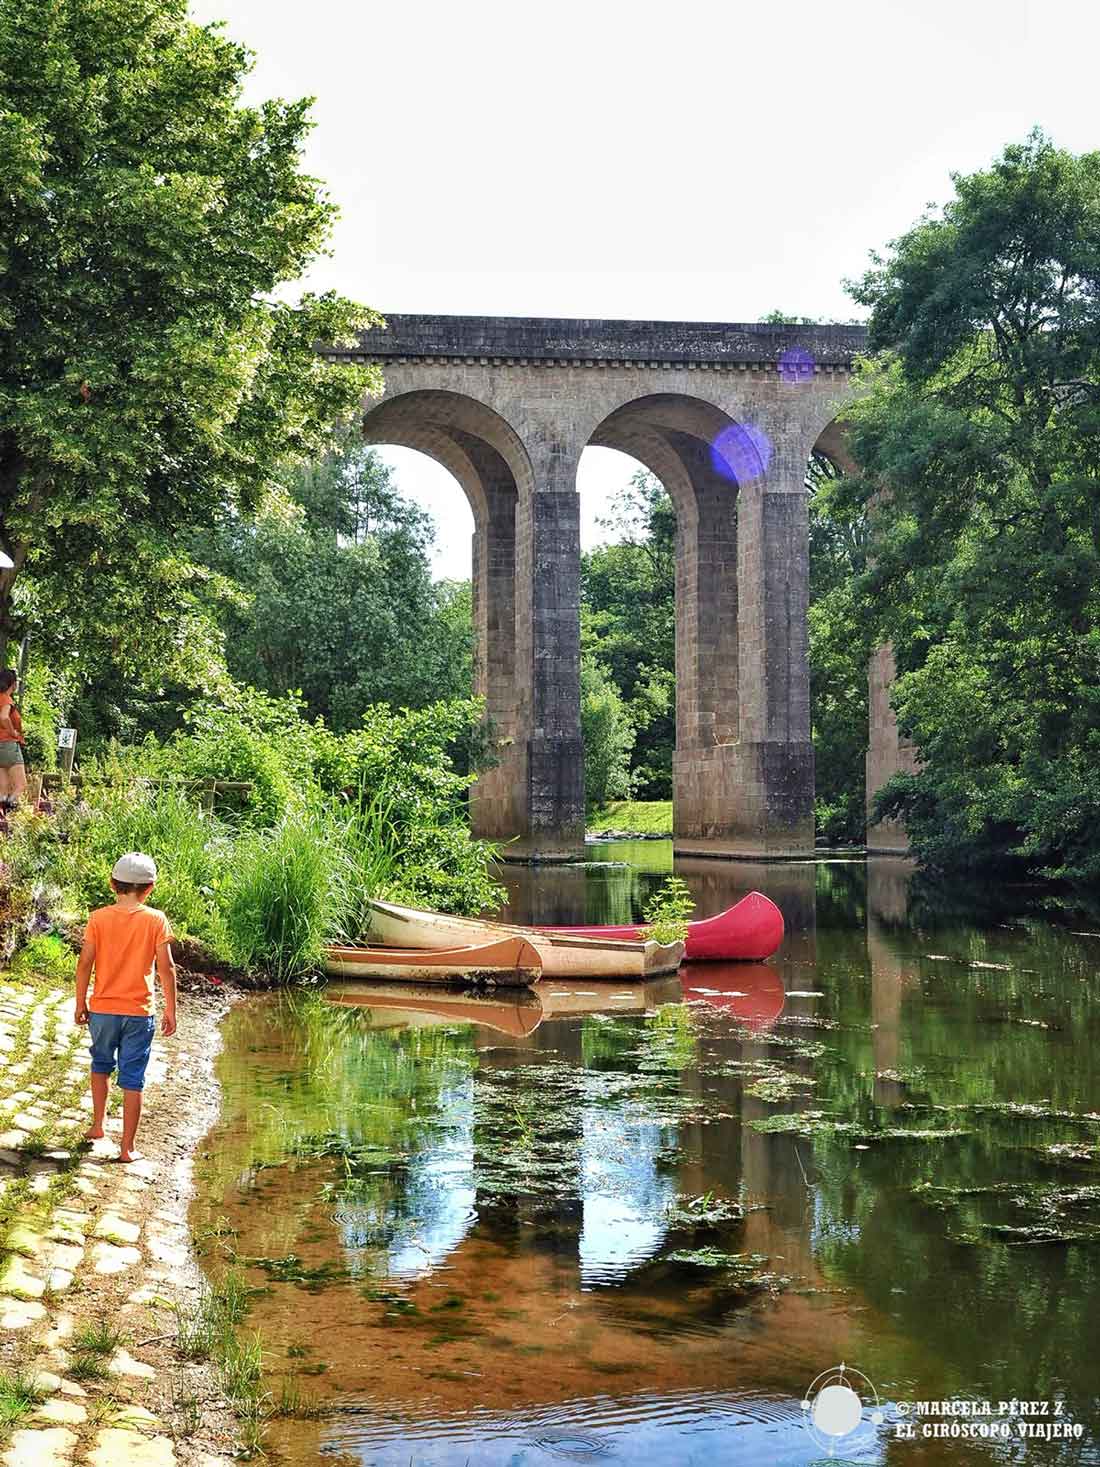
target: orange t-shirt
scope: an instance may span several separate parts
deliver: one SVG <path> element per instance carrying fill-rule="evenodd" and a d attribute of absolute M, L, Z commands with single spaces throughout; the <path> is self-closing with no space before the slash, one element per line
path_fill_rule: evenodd
<path fill-rule="evenodd" d="M 0 742 L 12 742 L 23 743 L 21 718 L 10 694 L 5 692 L 0 694 L 0 709 L 8 708 L 11 722 L 11 734 L 7 733 L 4 725 L 0 723 Z"/>
<path fill-rule="evenodd" d="M 132 909 L 116 904 L 93 911 L 87 923 L 86 934 L 95 944 L 94 975 L 88 1006 L 91 1012 L 124 1015 L 152 1015 L 156 953 L 159 945 L 171 941 L 173 933 L 164 912 L 142 905 Z"/>

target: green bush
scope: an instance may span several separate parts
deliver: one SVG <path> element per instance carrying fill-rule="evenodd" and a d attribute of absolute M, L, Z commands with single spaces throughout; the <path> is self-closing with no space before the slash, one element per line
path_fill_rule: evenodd
<path fill-rule="evenodd" d="M 62 839 L 56 847 L 55 868 L 58 882 L 72 893 L 82 910 L 111 903 L 110 872 L 119 855 L 129 850 L 142 850 L 157 860 L 158 878 L 150 903 L 167 912 L 175 930 L 218 946 L 221 938 L 219 885 L 234 843 L 232 830 L 203 812 L 186 790 L 170 785 L 156 785 L 134 778 L 123 784 L 88 787 L 84 796 L 67 810 L 59 811 Z"/>
<path fill-rule="evenodd" d="M 630 798 L 632 787 L 630 760 L 637 734 L 628 708 L 606 668 L 593 658 L 585 656 L 581 665 L 581 722 L 583 739 L 586 801 L 590 809 L 610 801 Z"/>
<path fill-rule="evenodd" d="M 38 977 L 61 983 L 70 983 L 75 973 L 76 955 L 70 944 L 55 934 L 42 934 L 31 937 L 16 955 L 12 965 L 12 972 L 18 977 Z"/>

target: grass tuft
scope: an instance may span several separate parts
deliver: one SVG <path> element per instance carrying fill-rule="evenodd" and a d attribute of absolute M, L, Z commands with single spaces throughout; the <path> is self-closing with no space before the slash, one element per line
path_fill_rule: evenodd
<path fill-rule="evenodd" d="M 21 1368 L 11 1370 L 0 1370 L 0 1427 L 11 1427 L 31 1412 L 45 1398 L 46 1392 L 40 1387 L 34 1374 Z"/>
<path fill-rule="evenodd" d="M 72 1346 L 76 1353 L 104 1356 L 113 1355 L 123 1338 L 122 1332 L 106 1319 L 101 1319 L 95 1322 L 82 1325 L 72 1336 Z"/>

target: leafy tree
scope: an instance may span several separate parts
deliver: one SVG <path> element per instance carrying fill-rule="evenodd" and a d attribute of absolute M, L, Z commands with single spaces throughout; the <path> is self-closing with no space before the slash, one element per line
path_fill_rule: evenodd
<path fill-rule="evenodd" d="M 581 721 L 584 746 L 586 800 L 590 807 L 597 807 L 609 801 L 628 797 L 631 792 L 630 755 L 635 741 L 635 731 L 621 694 L 605 668 L 591 656 L 585 655 L 581 663 Z"/>
<path fill-rule="evenodd" d="M 257 520 L 232 523 L 207 542 L 204 554 L 229 590 L 221 602 L 229 670 L 235 679 L 276 696 L 299 690 L 309 713 L 341 731 L 357 728 L 366 709 L 375 702 L 419 708 L 446 696 L 470 696 L 472 635 L 468 588 L 433 584 L 428 553 L 433 533 L 430 517 L 397 493 L 391 471 L 351 428 L 335 436 L 329 454 L 287 476 L 284 493 L 271 499 Z"/>
<path fill-rule="evenodd" d="M 893 641 L 900 671 L 893 697 L 902 729 L 916 741 L 924 764 L 919 775 L 894 780 L 880 801 L 880 812 L 903 815 L 918 853 L 930 864 L 957 868 L 1013 858 L 1070 877 L 1100 876 L 1100 411 L 1100 152 L 1074 157 L 1037 133 L 1012 146 L 987 170 L 954 178 L 955 195 L 939 215 L 924 217 L 850 289 L 871 312 L 871 343 L 879 355 L 864 373 L 865 395 L 853 410 L 853 447 L 864 472 L 843 487 L 837 502 L 855 517 L 875 499 L 873 556 L 858 591 L 873 633 Z"/>
<path fill-rule="evenodd" d="M 675 639 L 675 510 L 661 483 L 646 471 L 640 469 L 613 503 L 610 516 L 601 524 L 616 536 L 616 542 L 588 552 L 582 560 L 582 649 L 602 663 L 629 709 L 629 717 L 637 732 L 632 761 L 637 795 L 647 799 L 670 799 L 672 752 L 675 740 L 674 677 Z"/>
<path fill-rule="evenodd" d="M 241 88 L 251 57 L 217 29 L 189 23 L 184 0 L 0 0 L 0 543 L 15 565 L 0 574 L 0 656 L 8 637 L 32 627 L 53 657 L 79 646 L 82 657 L 152 680 L 178 647 L 181 609 L 185 623 L 195 580 L 179 553 L 186 531 L 255 507 L 281 465 L 314 452 L 333 421 L 347 413 L 378 377 L 372 369 L 336 367 L 317 358 L 315 342 L 348 340 L 378 317 L 336 296 L 306 296 L 294 307 L 275 297 L 280 285 L 298 278 L 324 243 L 335 210 L 316 181 L 300 172 L 301 147 L 309 125 L 307 101 L 242 105 Z"/>
<path fill-rule="evenodd" d="M 865 760 L 868 726 L 867 633 L 859 634 L 856 601 L 857 578 L 866 567 L 867 517 L 850 517 L 835 511 L 835 496 L 842 476 L 830 460 L 816 453 L 811 457 L 806 482 L 809 491 L 810 563 L 809 644 L 812 728 L 815 757 L 815 821 L 818 832 L 831 841 L 862 840 L 865 817 Z"/>

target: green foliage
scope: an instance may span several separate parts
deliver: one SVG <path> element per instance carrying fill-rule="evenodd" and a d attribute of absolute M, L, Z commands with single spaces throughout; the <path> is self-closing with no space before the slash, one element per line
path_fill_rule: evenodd
<path fill-rule="evenodd" d="M 604 667 L 590 656 L 584 656 L 581 665 L 581 724 L 584 747 L 586 800 L 593 806 L 629 796 L 631 791 L 630 756 L 635 740 L 635 731 L 621 694 Z"/>
<path fill-rule="evenodd" d="M 285 475 L 282 491 L 270 498 L 256 521 L 231 520 L 197 542 L 196 553 L 224 578 L 220 617 L 226 635 L 228 666 L 234 678 L 278 696 L 298 692 L 310 714 L 343 731 L 355 728 L 367 706 L 384 702 L 416 708 L 445 697 L 468 695 L 472 678 L 472 630 L 468 587 L 433 583 L 428 554 L 433 536 L 430 517 L 396 493 L 391 472 L 364 443 L 355 423 L 334 433 L 324 456 Z"/>
<path fill-rule="evenodd" d="M 870 648 L 865 631 L 860 635 L 855 586 L 866 565 L 866 516 L 850 517 L 837 508 L 835 498 L 841 474 L 823 454 L 812 454 L 806 480 L 809 492 L 810 600 L 808 615 L 812 726 L 815 760 L 815 822 L 818 833 L 831 842 L 862 841 L 865 818 L 865 762 L 869 713 L 867 666 Z"/>
<path fill-rule="evenodd" d="M 647 926 L 647 936 L 660 943 L 667 944 L 685 941 L 687 937 L 688 919 L 695 908 L 695 901 L 686 882 L 681 877 L 669 876 L 644 907 L 644 915 Z"/>
<path fill-rule="evenodd" d="M 226 954 L 235 965 L 248 971 L 263 971 L 280 984 L 321 966 L 324 944 L 342 928 L 350 900 L 351 867 L 343 843 L 341 822 L 333 810 L 317 802 L 291 809 L 272 829 L 243 832 L 236 842 L 225 875 L 223 897 Z"/>
<path fill-rule="evenodd" d="M 197 703 L 184 717 L 184 727 L 161 747 L 150 741 L 143 754 L 150 773 L 189 780 L 215 779 L 251 783 L 252 791 L 238 797 L 237 804 L 247 822 L 259 827 L 274 824 L 286 813 L 296 784 L 309 775 L 311 736 L 295 697 L 276 699 L 249 687 L 233 687 L 221 699 Z"/>
<path fill-rule="evenodd" d="M 0 1428 L 11 1428 L 37 1408 L 45 1398 L 46 1392 L 40 1382 L 38 1373 L 20 1368 L 0 1370 Z"/>
<path fill-rule="evenodd" d="M 615 542 L 588 552 L 582 559 L 582 652 L 606 669 L 636 731 L 629 764 L 634 791 L 644 799 L 671 799 L 672 750 L 675 742 L 674 677 L 675 637 L 675 511 L 659 480 L 640 470 L 613 503 L 611 515 L 602 525 L 615 535 Z M 589 803 L 622 797 L 626 789 L 600 795 L 586 785 Z"/>
<path fill-rule="evenodd" d="M 305 720 L 296 701 L 239 688 L 227 705 L 205 704 L 165 746 L 150 738 L 135 749 L 113 749 L 88 764 L 79 798 L 63 797 L 51 817 L 24 810 L 12 821 L 0 883 L 0 953 L 5 954 L 74 910 L 81 913 L 110 901 L 109 871 L 122 850 L 142 849 L 155 857 L 159 872 L 153 903 L 166 911 L 179 935 L 200 939 L 227 962 L 281 983 L 318 967 L 325 942 L 360 937 L 367 928 L 369 898 L 380 894 L 469 915 L 501 904 L 505 895 L 488 873 L 494 847 L 471 839 L 464 800 L 470 778 L 454 770 L 448 749 L 482 720 L 481 705 L 470 699 L 397 714 L 384 707 L 369 709 L 362 728 L 344 736 Z M 200 808 L 196 778 L 253 779 L 255 787 L 235 810 L 222 801 L 216 816 Z M 17 961 L 29 971 L 51 973 L 56 939 L 37 938 Z"/>
<path fill-rule="evenodd" d="M 278 287 L 300 277 L 326 242 L 335 207 L 299 166 L 310 115 L 307 102 L 241 103 L 251 56 L 219 30 L 189 22 L 185 0 L 0 0 L 0 422 L 0 539 L 16 565 L 0 575 L 0 640 L 26 628 L 54 666 L 72 666 L 79 647 L 81 686 L 123 676 L 157 689 L 170 668 L 186 683 L 202 681 L 218 640 L 205 609 L 205 576 L 181 552 L 183 534 L 255 507 L 281 468 L 318 450 L 333 423 L 355 409 L 365 389 L 379 387 L 377 369 L 327 364 L 316 355 L 316 341 L 351 341 L 378 317 L 331 294 L 284 304 Z M 72 594 L 76 575 L 95 582 L 95 596 Z"/>
<path fill-rule="evenodd" d="M 34 770 L 53 769 L 57 764 L 57 730 L 62 724 L 59 703 L 63 690 L 47 668 L 32 661 L 26 669 L 16 696 L 22 719 L 24 739 L 24 756 L 29 767 Z"/>
<path fill-rule="evenodd" d="M 852 409 L 852 443 L 862 472 L 840 488 L 838 505 L 855 518 L 874 500 L 872 559 L 857 588 L 857 604 L 873 637 L 892 641 L 900 670 L 893 696 L 901 727 L 918 744 L 921 773 L 895 781 L 879 802 L 879 813 L 903 816 L 920 859 L 943 869 L 1015 862 L 1055 874 L 1092 880 L 1100 871 L 1096 757 L 1100 741 L 1100 195 L 1100 154 L 1070 155 L 1035 133 L 984 171 L 954 178 L 955 196 L 938 216 L 924 217 L 851 289 L 871 311 L 871 338 L 881 356 L 863 371 L 864 394 Z"/>
<path fill-rule="evenodd" d="M 142 850 L 155 858 L 159 877 L 149 903 L 166 911 L 176 932 L 196 936 L 218 945 L 221 931 L 218 890 L 231 841 L 218 822 L 208 819 L 184 789 L 170 785 L 155 786 L 137 777 L 123 782 L 89 787 L 79 802 L 60 809 L 42 844 L 50 873 L 84 911 L 113 902 L 109 881 L 112 866 L 123 851 Z"/>
<path fill-rule="evenodd" d="M 12 972 L 17 977 L 43 978 L 53 982 L 68 983 L 74 978 L 76 963 L 76 955 L 70 945 L 61 938 L 53 934 L 42 934 L 31 937 L 18 952 L 12 965 Z"/>
<path fill-rule="evenodd" d="M 673 832 L 673 812 L 671 800 L 646 802 L 626 800 L 609 802 L 592 812 L 589 821 L 590 828 L 595 831 L 619 830 L 632 833 L 668 836 Z"/>

